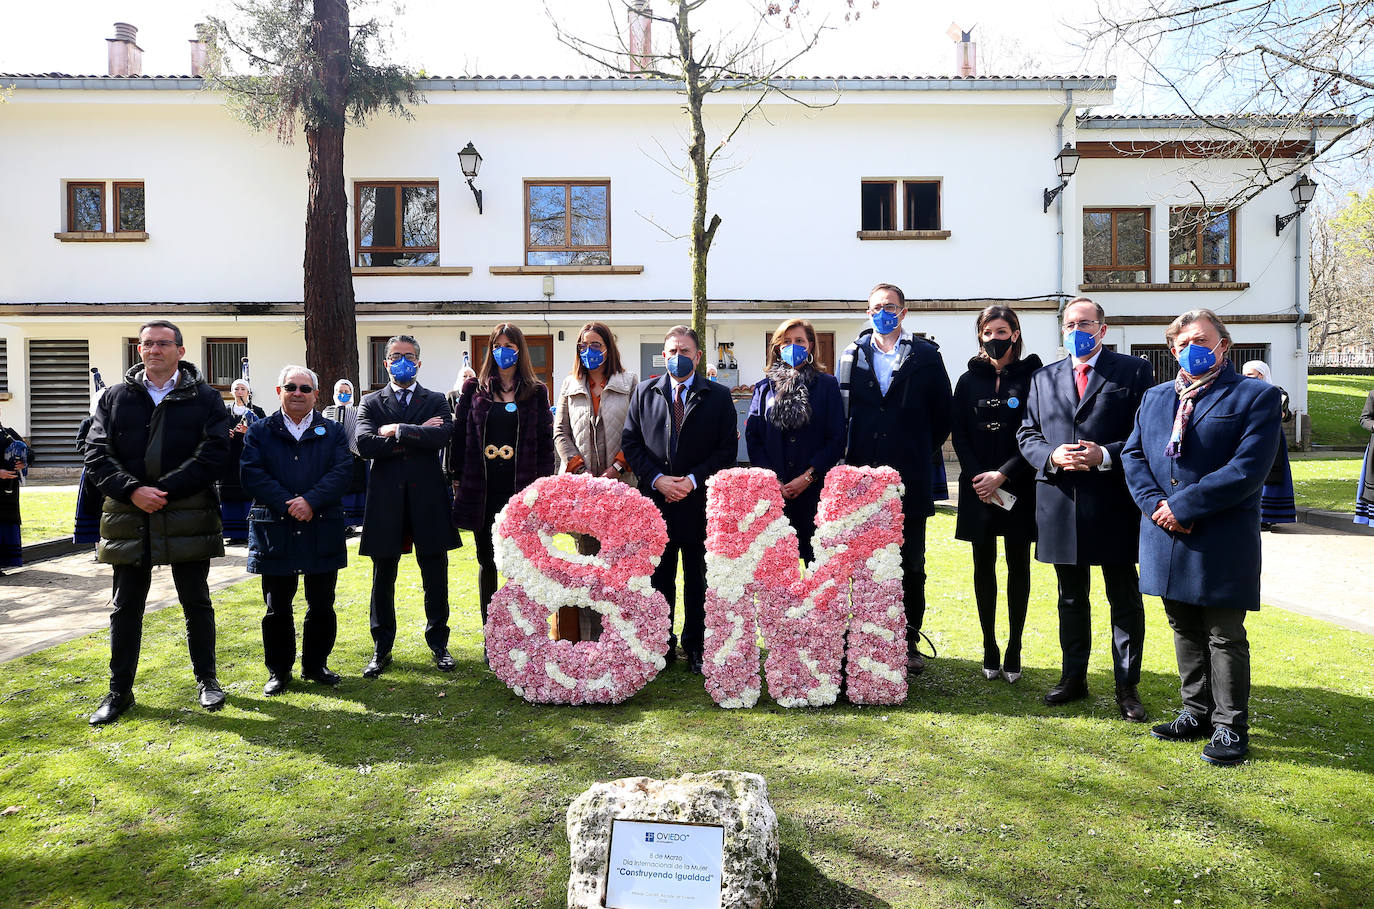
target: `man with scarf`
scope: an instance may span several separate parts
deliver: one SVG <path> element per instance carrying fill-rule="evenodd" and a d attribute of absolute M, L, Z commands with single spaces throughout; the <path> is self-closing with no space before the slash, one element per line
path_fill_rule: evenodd
<path fill-rule="evenodd" d="M 1140 589 L 1161 598 L 1174 635 L 1183 706 L 1176 720 L 1153 727 L 1155 737 L 1176 741 L 1208 739 L 1201 758 L 1213 764 L 1228 765 L 1242 761 L 1248 750 L 1249 647 L 1244 625 L 1246 612 L 1259 609 L 1261 549 L 1259 513 L 1262 486 L 1272 464 L 1280 440 L 1280 390 L 1266 383 L 1244 380 L 1229 363 L 1230 333 L 1214 312 L 1202 308 L 1181 314 L 1166 330 L 1166 341 L 1180 368 L 1174 381 L 1151 388 L 1140 405 L 1133 432 L 1122 452 L 1123 472 L 1140 512 Z"/>
<path fill-rule="evenodd" d="M 1100 565 L 1111 613 L 1113 670 L 1116 702 L 1124 720 L 1143 723 L 1148 715 L 1138 696 L 1145 614 L 1137 579 L 1138 536 L 1133 513 L 1134 506 L 1121 472 L 1120 455 L 1141 399 L 1154 380 L 1149 361 L 1105 349 L 1107 326 L 1103 308 L 1088 298 L 1075 298 L 1063 311 L 1064 346 L 1069 355 L 1033 374 L 1025 416 L 1017 435 L 1021 454 L 1036 472 L 1037 560 L 1056 566 L 1062 662 L 1061 679 L 1043 698 L 1048 705 L 1061 705 L 1089 696 L 1086 677 L 1091 647 L 1090 567 Z"/>
<path fill-rule="evenodd" d="M 908 673 L 918 675 L 925 669 L 925 658 L 917 648 L 925 611 L 925 524 L 934 511 L 932 492 L 934 462 L 952 429 L 952 388 L 937 344 L 902 328 L 907 313 L 904 294 L 895 284 L 881 283 L 872 288 L 867 304 L 868 324 L 843 353 L 836 373 L 849 425 L 845 462 L 853 466 L 891 466 L 900 473 L 905 490 L 903 498 L 904 530 L 902 547 L 903 597 L 907 621 Z"/>

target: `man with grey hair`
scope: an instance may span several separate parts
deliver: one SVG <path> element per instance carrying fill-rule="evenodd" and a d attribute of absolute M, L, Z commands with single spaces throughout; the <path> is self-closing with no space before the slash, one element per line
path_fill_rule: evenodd
<path fill-rule="evenodd" d="M 318 376 L 306 367 L 290 365 L 281 370 L 276 389 L 281 409 L 251 426 L 246 434 L 241 463 L 242 487 L 251 497 L 248 571 L 260 575 L 266 612 L 261 624 L 268 677 L 263 693 L 271 697 L 286 689 L 297 657 L 292 602 L 302 575 L 307 609 L 304 619 L 301 666 L 303 678 L 333 686 L 341 680 L 326 664 L 336 637 L 335 592 L 338 570 L 346 565 L 345 525 L 341 501 L 352 473 L 352 458 L 342 426 L 315 413 L 318 396 Z"/>
<path fill-rule="evenodd" d="M 416 380 L 421 363 L 419 342 L 405 334 L 388 339 L 384 361 L 392 381 L 385 387 L 365 397 L 358 413 L 356 443 L 360 456 L 372 460 L 359 553 L 373 558 L 374 569 L 370 605 L 370 622 L 375 652 L 362 674 L 370 679 L 379 676 L 391 663 L 391 652 L 397 630 L 394 591 L 400 556 L 413 548 L 422 579 L 426 620 L 425 639 L 438 669 L 447 673 L 457 667 L 449 652 L 448 551 L 460 545 L 449 516 L 450 490 L 441 460 L 452 433 L 452 413 L 445 395 L 421 387 Z"/>

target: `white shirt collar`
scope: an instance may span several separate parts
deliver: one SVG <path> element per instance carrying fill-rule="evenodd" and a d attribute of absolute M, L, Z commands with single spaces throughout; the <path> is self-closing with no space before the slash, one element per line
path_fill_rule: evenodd
<path fill-rule="evenodd" d="M 413 381 L 410 386 L 405 387 L 399 386 L 393 380 L 389 385 L 389 386 L 394 396 L 403 393 L 413 393 L 418 387 Z"/>
<path fill-rule="evenodd" d="M 145 371 L 142 381 L 149 390 L 164 392 L 168 392 L 175 388 L 180 376 L 180 371 L 178 368 L 165 383 L 159 385 L 149 380 Z"/>
<path fill-rule="evenodd" d="M 694 371 L 685 379 L 680 381 L 669 373 L 672 394 L 677 396 L 679 387 L 690 390 L 696 377 L 696 372 Z"/>
<path fill-rule="evenodd" d="M 309 410 L 302 421 L 298 423 L 292 420 L 283 408 L 281 412 L 284 424 L 293 437 L 299 441 L 310 426 L 313 420 L 314 412 Z"/>
<path fill-rule="evenodd" d="M 1097 352 L 1089 358 L 1085 360 L 1081 360 L 1076 357 L 1072 358 L 1075 366 L 1080 365 L 1087 365 L 1091 368 L 1095 368 L 1096 363 L 1105 349 L 1105 346 L 1099 345 Z"/>

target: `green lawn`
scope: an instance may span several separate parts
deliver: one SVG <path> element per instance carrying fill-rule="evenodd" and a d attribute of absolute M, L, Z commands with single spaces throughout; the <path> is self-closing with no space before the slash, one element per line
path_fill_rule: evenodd
<path fill-rule="evenodd" d="M 1298 506 L 1330 511 L 1353 513 L 1356 488 L 1363 459 L 1359 457 L 1317 458 L 1300 458 L 1290 454 L 1296 501 Z"/>
<path fill-rule="evenodd" d="M 21 523 L 21 540 L 26 545 L 61 537 L 70 538 L 73 532 L 76 495 L 74 491 L 59 492 L 39 487 L 26 487 L 20 492 Z"/>
<path fill-rule="evenodd" d="M 17 808 L 0 819 L 0 903 L 27 906 L 563 906 L 568 868 L 566 805 L 592 782 L 637 774 L 661 777 L 722 767 L 759 772 L 768 779 L 782 840 L 780 907 L 1323 907 L 1367 905 L 1374 878 L 1373 638 L 1273 608 L 1254 616 L 1253 760 L 1224 770 L 1200 762 L 1198 744 L 1166 744 L 1117 719 L 1111 697 L 1105 608 L 1099 607 L 1090 699 L 1065 709 L 1047 709 L 1039 698 L 1059 675 L 1052 573 L 1039 565 L 1026 645 L 1027 674 L 1017 686 L 983 681 L 965 545 L 952 541 L 953 517 L 941 514 L 931 522 L 929 630 L 941 651 L 902 707 L 782 710 L 765 697 L 753 711 L 714 708 L 697 678 L 675 666 L 623 706 L 590 708 L 535 707 L 516 698 L 482 666 L 470 545 L 452 566 L 456 674 L 434 673 L 421 643 L 417 577 L 410 560 L 400 582 L 402 629 L 395 668 L 377 682 L 357 675 L 369 653 L 365 565 L 344 575 L 339 603 L 341 630 L 332 665 L 347 677 L 336 691 L 300 684 L 276 700 L 261 697 L 260 594 L 252 581 L 217 596 L 220 672 L 230 706 L 213 715 L 194 707 L 180 615 L 171 609 L 147 618 L 137 707 L 115 726 L 92 732 L 84 721 L 104 689 L 107 636 L 98 634 L 6 664 L 0 680 L 0 805 Z M 1142 696 L 1156 717 L 1178 708 L 1172 646 L 1158 601 L 1150 601 Z"/>
<path fill-rule="evenodd" d="M 1369 391 L 1374 388 L 1374 376 L 1360 375 L 1311 375 L 1308 379 L 1308 407 L 1312 425 L 1312 442 L 1319 445 L 1367 445 L 1371 435 L 1361 428 L 1358 421 Z"/>

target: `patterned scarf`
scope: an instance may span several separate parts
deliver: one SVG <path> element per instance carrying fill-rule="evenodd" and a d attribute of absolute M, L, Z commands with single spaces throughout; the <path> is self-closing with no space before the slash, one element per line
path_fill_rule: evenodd
<path fill-rule="evenodd" d="M 1176 413 L 1170 440 L 1166 446 L 1165 455 L 1172 459 L 1178 459 L 1182 453 L 1182 441 L 1193 412 L 1196 398 L 1214 383 L 1227 361 L 1223 358 L 1216 363 L 1211 370 L 1196 378 L 1180 368 L 1174 384 L 1180 403 Z"/>
<path fill-rule="evenodd" d="M 807 381 L 814 372 L 809 363 L 797 370 L 778 362 L 767 373 L 774 399 L 771 407 L 766 407 L 765 416 L 769 423 L 781 430 L 786 431 L 800 428 L 809 424 L 812 416 Z"/>

